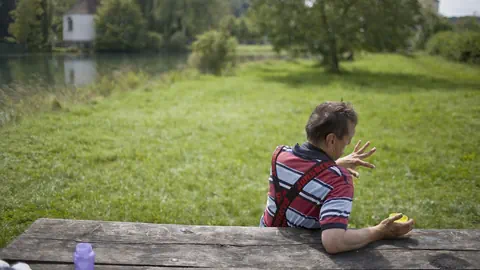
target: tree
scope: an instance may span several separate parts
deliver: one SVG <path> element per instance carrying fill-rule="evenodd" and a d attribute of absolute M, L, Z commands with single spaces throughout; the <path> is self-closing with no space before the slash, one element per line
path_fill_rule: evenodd
<path fill-rule="evenodd" d="M 448 20 L 448 19 L 441 16 L 427 9 L 423 9 L 423 19 L 419 26 L 419 31 L 415 41 L 417 49 L 425 49 L 426 44 L 431 37 L 440 32 L 453 30 L 453 26 Z"/>
<path fill-rule="evenodd" d="M 230 3 L 233 15 L 236 17 L 241 17 L 246 14 L 247 11 L 250 5 L 250 0 L 230 0 Z"/>
<path fill-rule="evenodd" d="M 20 0 L 15 10 L 11 11 L 11 15 L 14 21 L 14 22 L 9 25 L 9 32 L 14 38 L 17 43 L 25 44 L 28 49 L 33 50 L 43 50 L 48 48 L 49 37 L 48 24 L 48 19 L 46 15 L 46 11 L 48 8 L 48 4 L 46 0 Z"/>
<path fill-rule="evenodd" d="M 99 8 L 95 17 L 96 33 L 95 48 L 100 51 L 132 51 L 139 50 L 145 47 L 146 37 L 146 22 L 138 5 L 136 2 L 129 0 L 104 0 Z"/>
<path fill-rule="evenodd" d="M 63 25 L 63 16 L 68 9 L 74 4 L 76 0 L 20 0 L 17 4 L 17 8 L 11 12 L 12 17 L 14 21 L 9 28 L 10 33 L 18 43 L 26 44 L 30 50 L 40 50 L 49 49 L 51 44 L 57 39 L 62 39 Z"/>
<path fill-rule="evenodd" d="M 460 32 L 463 31 L 469 31 L 480 32 L 480 18 L 479 18 L 475 16 L 467 16 L 456 19 L 455 24 L 455 30 Z"/>
<path fill-rule="evenodd" d="M 137 0 L 137 2 L 147 22 L 148 30 L 150 31 L 154 29 L 155 19 L 154 13 L 158 4 L 158 0 Z"/>
<path fill-rule="evenodd" d="M 417 0 L 307 0 L 303 1 L 293 0 L 252 0 L 253 18 L 262 30 L 269 38 L 276 50 L 284 49 L 301 52 L 308 52 L 312 54 L 322 56 L 322 61 L 332 72 L 339 72 L 339 55 L 344 52 L 362 48 L 374 51 L 393 51 L 407 47 L 406 41 L 413 34 L 420 18 L 420 7 Z"/>
<path fill-rule="evenodd" d="M 232 15 L 228 15 L 222 19 L 220 23 L 220 27 L 221 31 L 228 33 L 229 35 L 237 37 L 238 40 L 238 24 L 237 19 L 236 17 Z"/>
<path fill-rule="evenodd" d="M 61 40 L 63 39 L 63 17 L 68 10 L 75 4 L 76 0 L 50 0 L 50 10 L 49 10 L 51 35 L 54 39 Z"/>
<path fill-rule="evenodd" d="M 412 47 L 412 39 L 418 31 L 418 27 L 424 19 L 422 12 L 422 8 L 419 2 L 415 0 L 371 0 L 369 1 L 359 1 L 356 7 L 355 13 L 358 12 L 362 17 L 361 25 L 363 30 L 363 37 L 362 48 L 375 52 L 380 51 L 393 52 L 406 49 Z"/>
<path fill-rule="evenodd" d="M 210 29 L 217 28 L 221 20 L 224 16 L 229 14 L 229 9 L 228 2 L 224 0 L 163 0 L 157 2 L 153 12 L 154 20 L 154 26 L 152 30 L 154 30 L 162 35 L 166 43 L 171 43 L 173 37 L 175 37 L 174 43 L 179 40 L 180 36 L 190 41 L 200 34 Z"/>

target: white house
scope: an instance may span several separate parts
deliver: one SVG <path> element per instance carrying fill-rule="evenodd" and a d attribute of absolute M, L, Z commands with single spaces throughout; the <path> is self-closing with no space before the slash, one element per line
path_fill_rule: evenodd
<path fill-rule="evenodd" d="M 78 0 L 75 4 L 63 17 L 63 39 L 64 43 L 69 44 L 77 44 L 90 45 L 94 41 L 95 37 L 95 30 L 94 17 L 99 0 Z"/>

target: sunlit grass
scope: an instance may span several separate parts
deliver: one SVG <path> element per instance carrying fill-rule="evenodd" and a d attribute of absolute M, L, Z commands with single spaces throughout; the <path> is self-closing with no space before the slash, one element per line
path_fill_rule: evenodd
<path fill-rule="evenodd" d="M 416 220 L 416 226 L 422 228 L 480 228 L 480 201 L 478 194 L 480 183 L 480 135 L 480 69 L 425 56 L 407 58 L 396 55 L 366 55 L 351 63 L 343 63 L 344 75 L 330 75 L 310 61 L 267 61 L 242 65 L 235 75 L 226 77 L 198 76 L 174 80 L 167 84 L 162 80 L 154 80 L 132 92 L 116 91 L 108 98 L 84 105 L 71 105 L 68 109 L 31 116 L 0 129 L 0 246 L 4 246 L 37 219 L 41 217 L 165 223 L 257 226 L 266 201 L 270 156 L 276 145 L 304 142 L 304 124 L 315 105 L 326 100 L 345 100 L 353 103 L 360 116 L 356 139 L 369 140 L 379 149 L 371 160 L 378 167 L 373 171 L 361 171 L 361 177 L 356 186 L 354 207 L 351 218 L 351 227 L 373 225 L 392 212 L 402 212 Z"/>

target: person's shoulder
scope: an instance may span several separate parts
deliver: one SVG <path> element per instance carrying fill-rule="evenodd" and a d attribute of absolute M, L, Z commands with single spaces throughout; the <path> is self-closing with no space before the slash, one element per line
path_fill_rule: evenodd
<path fill-rule="evenodd" d="M 338 186 L 348 185 L 353 187 L 353 183 L 351 175 L 346 169 L 340 166 L 336 165 L 330 167 L 319 175 L 320 179 L 333 187 Z"/>

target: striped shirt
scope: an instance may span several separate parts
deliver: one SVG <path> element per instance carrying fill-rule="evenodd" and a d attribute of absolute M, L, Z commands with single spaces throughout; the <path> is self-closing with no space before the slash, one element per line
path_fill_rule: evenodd
<path fill-rule="evenodd" d="M 354 189 L 351 177 L 347 170 L 339 166 L 333 166 L 318 175 L 304 187 L 297 197 L 292 202 L 286 212 L 287 226 L 310 229 L 320 229 L 324 230 L 332 228 L 338 228 L 347 229 L 349 215 L 351 211 Z M 294 147 L 284 147 L 277 159 L 276 164 L 276 168 L 280 186 L 286 189 L 290 189 L 303 174 L 317 162 L 333 160 L 320 149 L 307 142 L 300 146 L 298 144 Z M 260 222 L 260 227 L 266 227 L 266 224 L 271 224 L 276 211 L 275 196 L 275 189 L 272 178 L 272 173 L 270 170 L 269 185 L 269 189 L 266 208 Z"/>

